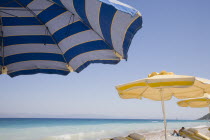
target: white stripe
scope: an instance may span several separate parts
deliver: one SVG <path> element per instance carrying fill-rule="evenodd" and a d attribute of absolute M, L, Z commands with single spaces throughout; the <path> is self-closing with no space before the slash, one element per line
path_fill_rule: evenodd
<path fill-rule="evenodd" d="M 91 30 L 86 31 L 82 32 L 79 33 L 66 38 L 59 43 L 59 46 L 62 46 L 62 50 L 64 53 L 71 48 L 76 45 L 77 45 L 87 42 L 101 39 L 100 37 Z"/>
<path fill-rule="evenodd" d="M 53 34 L 60 29 L 68 25 L 69 24 L 70 16 L 71 18 L 71 22 L 70 22 L 71 24 L 73 20 L 73 16 L 71 17 L 72 14 L 70 12 L 66 12 L 54 18 L 48 22 L 47 23 L 46 25 L 49 29 L 52 34 Z M 74 17 L 74 21 L 78 21 L 79 20 L 78 17 Z"/>
<path fill-rule="evenodd" d="M 158 75 L 156 76 L 155 76 L 148 78 L 145 79 L 146 83 L 154 83 L 165 82 L 180 81 L 190 81 L 194 82 L 195 81 L 195 77 L 193 76 L 189 76 L 175 75 Z"/>
<path fill-rule="evenodd" d="M 111 28 L 111 32 L 112 42 L 114 48 L 122 57 L 123 55 L 123 47 L 122 49 L 123 45 L 124 39 L 128 28 L 131 23 L 138 15 L 137 15 L 133 17 L 129 14 L 123 13 L 125 12 L 117 11 L 117 13 L 116 13 L 114 18 L 113 21 Z"/>
<path fill-rule="evenodd" d="M 5 56 L 8 56 L 16 54 L 27 53 L 50 53 L 61 54 L 60 48 L 59 50 L 57 46 L 58 45 L 49 44 L 43 45 L 45 44 L 22 44 L 18 45 L 13 45 L 5 47 L 4 48 L 4 52 Z"/>
<path fill-rule="evenodd" d="M 91 26 L 102 38 L 103 36 L 102 32 L 101 30 L 99 22 L 99 18 L 100 12 L 101 2 L 100 2 L 97 0 L 88 0 L 88 3 L 87 1 L 85 6 L 86 6 L 85 10 L 86 8 L 86 15 Z"/>
<path fill-rule="evenodd" d="M 45 26 L 41 25 L 37 26 L 3 26 L 4 34 L 4 36 L 14 36 L 29 35 L 45 35 L 46 30 Z"/>
<path fill-rule="evenodd" d="M 34 9 L 44 9 L 41 11 L 34 11 L 36 10 L 32 11 L 37 15 L 41 13 L 42 11 L 46 9 L 52 5 L 53 5 L 53 3 L 46 0 L 34 0 L 27 6 L 28 8 L 33 10 Z"/>
<path fill-rule="evenodd" d="M 40 60 L 36 60 L 34 61 L 23 61 L 18 63 L 14 63 L 7 66 L 8 69 L 8 73 L 10 73 L 22 70 L 38 69 L 56 69 L 69 71 L 68 70 L 66 66 L 66 63 L 54 61 L 48 61 L 42 60 L 38 61 Z"/>
<path fill-rule="evenodd" d="M 67 9 L 71 12 L 75 14 L 76 17 L 80 17 L 79 16 L 76 11 L 73 4 L 73 0 L 60 0 L 65 7 Z"/>
<path fill-rule="evenodd" d="M 70 66 L 75 70 L 80 66 L 86 62 L 88 61 L 95 60 L 119 60 L 118 56 L 117 58 L 116 56 L 113 52 L 112 50 L 96 50 L 98 51 L 93 51 L 84 53 L 77 56 L 69 62 Z"/>
<path fill-rule="evenodd" d="M 210 84 L 210 80 L 202 78 L 196 77 L 196 81 L 197 80 L 202 83 L 205 84 Z"/>

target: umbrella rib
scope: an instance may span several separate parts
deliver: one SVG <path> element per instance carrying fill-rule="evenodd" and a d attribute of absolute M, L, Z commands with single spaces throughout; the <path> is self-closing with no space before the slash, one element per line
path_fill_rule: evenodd
<path fill-rule="evenodd" d="M 4 35 L 3 32 L 3 23 L 2 16 L 0 16 L 0 20 L 1 30 L 1 36 L 2 34 L 1 38 L 1 42 L 0 46 L 1 44 L 2 55 L 1 53 L 2 59 L 2 65 L 4 68 L 4 43 L 3 38 L 4 40 L 3 35 Z M 0 10 L 0 12 L 1 12 L 1 11 Z"/>
<path fill-rule="evenodd" d="M 0 12 L 7 14 L 14 17 L 23 18 L 21 19 L 27 21 L 25 20 L 30 21 L 34 23 L 35 23 L 35 22 L 28 19 L 25 19 L 22 17 L 17 16 L 4 11 L 1 11 L 0 9 Z"/>
<path fill-rule="evenodd" d="M 64 56 L 64 54 L 62 50 L 58 44 L 58 43 L 54 37 L 53 38 L 52 34 L 49 29 L 37 16 L 30 8 L 26 7 L 21 3 L 17 0 L 15 0 L 16 2 L 27 10 L 32 14 L 33 14 L 36 19 L 43 25 L 44 25 L 47 31 L 53 40 L 54 42 L 57 46 L 61 52 L 62 53 L 62 57 L 63 57 L 67 65 L 66 67 L 68 68 L 70 72 L 71 72 L 75 71 L 73 69 L 69 64 Z"/>
<path fill-rule="evenodd" d="M 147 87 L 140 95 L 142 96 L 146 91 L 149 87 Z"/>
<path fill-rule="evenodd" d="M 205 92 L 206 92 L 204 88 L 194 85 L 194 86 L 203 90 L 205 94 Z"/>
<path fill-rule="evenodd" d="M 2 73 L 4 73 L 5 70 L 5 74 L 7 70 L 4 65 L 4 39 L 3 34 L 4 36 L 3 27 L 3 23 L 2 16 L 0 16 L 0 20 L 1 29 L 2 39 L 1 37 L 1 42 L 0 46 L 1 44 L 2 56 L 2 67 L 3 65 L 2 69 Z M 22 18 L 20 17 L 19 17 L 15 15 L 8 13 L 4 11 L 1 11 L 2 9 L 0 11 L 0 13 L 4 13 L 9 15 L 15 17 Z M 25 20 L 27 19 L 21 18 L 24 20 Z"/>
<path fill-rule="evenodd" d="M 91 29 L 105 42 L 114 52 L 114 53 L 116 56 L 117 57 L 121 60 L 123 59 L 123 56 L 114 49 L 114 47 L 113 47 L 106 41 L 105 40 L 103 37 L 90 26 L 87 24 L 78 16 L 78 17 L 82 22 L 84 24 Z M 73 14 L 74 14 L 74 13 L 63 6 L 59 4 L 58 4 L 55 2 L 50 0 L 46 0 L 57 5 L 63 8 Z"/>

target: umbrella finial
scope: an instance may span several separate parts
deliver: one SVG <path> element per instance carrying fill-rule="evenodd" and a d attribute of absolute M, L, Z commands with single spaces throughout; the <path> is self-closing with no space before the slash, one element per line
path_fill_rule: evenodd
<path fill-rule="evenodd" d="M 152 77 L 160 74 L 156 72 L 152 72 L 152 73 L 148 75 L 148 77 Z"/>
<path fill-rule="evenodd" d="M 152 77 L 158 75 L 174 75 L 174 73 L 173 72 L 169 72 L 162 70 L 164 71 L 159 72 L 161 73 L 153 72 L 152 73 L 148 75 L 148 77 Z"/>
<path fill-rule="evenodd" d="M 70 65 L 66 65 L 67 69 L 71 72 L 74 72 L 74 70 Z"/>
<path fill-rule="evenodd" d="M 115 55 L 121 60 L 123 60 L 123 56 L 117 52 L 115 50 Z"/>
<path fill-rule="evenodd" d="M 160 72 L 159 75 L 174 75 L 174 73 L 172 72 L 168 72 L 164 70 Z"/>
<path fill-rule="evenodd" d="M 4 66 L 2 68 L 2 74 L 7 74 L 8 69 L 6 68 L 8 67 Z"/>

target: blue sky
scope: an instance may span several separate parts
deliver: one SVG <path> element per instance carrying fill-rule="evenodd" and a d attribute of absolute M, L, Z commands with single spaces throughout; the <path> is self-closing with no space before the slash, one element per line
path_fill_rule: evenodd
<path fill-rule="evenodd" d="M 182 75 L 191 75 L 200 77 L 210 79 L 210 26 L 210 15 L 209 0 L 157 0 L 120 0 L 134 7 L 141 12 L 143 19 L 143 28 L 137 33 L 132 42 L 128 55 L 128 61 L 123 61 L 116 65 L 111 65 L 95 64 L 88 67 L 80 73 L 72 73 L 67 76 L 38 74 L 29 76 L 20 76 L 12 78 L 6 75 L 1 75 L 0 81 L 1 85 L 0 98 L 0 117 L 11 116 L 35 117 L 39 116 L 41 117 L 45 116 L 49 117 L 58 116 L 69 117 L 73 116 L 80 117 L 94 117 L 133 118 L 162 118 L 161 102 L 145 99 L 141 100 L 133 99 L 128 100 L 120 99 L 114 86 L 117 85 L 144 78 L 150 73 L 154 71 L 158 72 L 164 70 Z M 199 109 L 185 108 L 178 107 L 175 103 L 179 100 L 174 98 L 166 103 L 167 118 L 174 119 L 196 119 L 208 113 L 208 108 L 203 108 Z"/>

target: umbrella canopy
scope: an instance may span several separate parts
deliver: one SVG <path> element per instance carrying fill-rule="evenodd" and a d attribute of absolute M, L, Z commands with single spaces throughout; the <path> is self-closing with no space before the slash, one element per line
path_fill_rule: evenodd
<path fill-rule="evenodd" d="M 180 99 L 194 97 L 199 97 L 204 95 L 204 93 L 210 92 L 210 80 L 200 78 L 192 76 L 176 75 L 174 73 L 170 72 L 163 71 L 159 73 L 153 72 L 154 73 L 148 75 L 148 78 L 143 79 L 139 80 L 129 83 L 117 86 L 116 87 L 120 97 L 124 99 L 130 99 L 134 98 L 139 99 L 146 98 L 157 101 L 161 101 L 164 120 L 165 135 L 165 139 L 167 140 L 166 129 L 167 131 L 167 126 L 166 119 L 164 102 L 165 100 L 169 100 L 174 96 Z"/>
<path fill-rule="evenodd" d="M 127 59 L 127 53 L 132 39 L 134 35 L 142 26 L 142 18 L 140 13 L 135 9 L 127 5 L 114 0 L 0 0 L 0 47 L 0 73 L 7 74 L 12 77 L 22 75 L 41 73 L 66 75 L 71 71 L 79 72 L 92 63 L 116 64 L 123 59 Z"/>
<path fill-rule="evenodd" d="M 209 93 L 205 93 L 203 97 L 193 98 L 188 99 L 177 102 L 178 105 L 182 107 L 189 107 L 196 108 L 209 107 L 209 114 L 210 112 L 210 95 Z"/>
<path fill-rule="evenodd" d="M 129 99 L 134 98 L 141 99 L 142 97 L 147 98 L 152 100 L 161 101 L 162 99 L 160 91 L 160 89 L 165 89 L 164 90 L 162 90 L 163 95 L 163 100 L 170 100 L 173 96 L 179 99 L 194 98 L 203 96 L 206 93 L 210 93 L 210 80 L 205 79 L 192 76 L 176 75 L 170 72 L 163 71 L 159 73 L 154 72 L 148 76 L 148 78 L 143 79 L 117 86 L 116 87 L 121 98 L 125 99 Z"/>
<path fill-rule="evenodd" d="M 210 103 L 210 94 L 206 93 L 205 93 L 203 97 L 193 98 L 188 99 L 177 102 L 178 105 L 182 107 L 189 107 L 196 108 L 209 107 Z"/>

